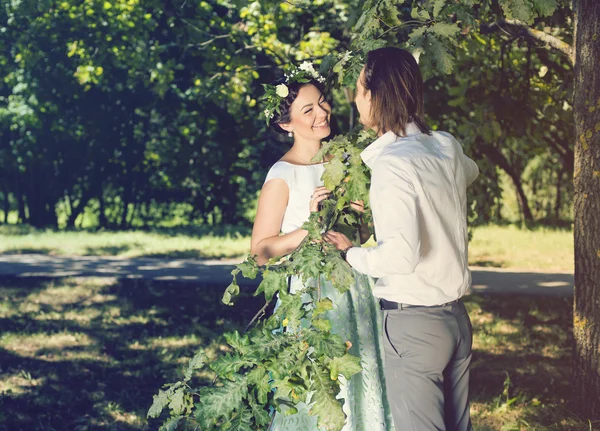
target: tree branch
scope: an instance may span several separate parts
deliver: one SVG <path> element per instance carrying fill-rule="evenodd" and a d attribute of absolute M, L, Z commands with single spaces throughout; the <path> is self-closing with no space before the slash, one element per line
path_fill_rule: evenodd
<path fill-rule="evenodd" d="M 520 36 L 524 36 L 543 42 L 548 46 L 561 52 L 567 56 L 572 64 L 574 64 L 574 50 L 572 46 L 560 39 L 543 31 L 532 28 L 520 21 L 516 20 L 503 20 L 488 24 L 484 24 L 479 28 L 483 34 L 490 33 L 497 29 L 507 33 Z"/>

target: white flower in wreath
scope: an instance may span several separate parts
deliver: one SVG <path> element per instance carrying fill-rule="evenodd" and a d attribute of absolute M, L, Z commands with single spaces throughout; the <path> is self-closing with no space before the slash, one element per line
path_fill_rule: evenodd
<path fill-rule="evenodd" d="M 267 110 L 264 110 L 264 113 L 265 117 L 269 119 L 272 118 L 273 115 L 269 109 L 265 109 Z"/>
<path fill-rule="evenodd" d="M 313 76 L 315 76 L 316 72 L 312 63 L 308 62 L 309 61 L 304 61 L 299 67 L 299 69 L 309 73 Z"/>
<path fill-rule="evenodd" d="M 280 84 L 276 86 L 276 93 L 279 97 L 284 98 L 288 96 L 289 95 L 289 91 L 288 87 L 284 84 Z"/>

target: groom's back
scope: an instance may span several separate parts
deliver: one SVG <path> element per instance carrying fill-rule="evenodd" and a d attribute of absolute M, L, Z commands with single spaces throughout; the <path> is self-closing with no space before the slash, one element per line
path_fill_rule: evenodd
<path fill-rule="evenodd" d="M 417 198 L 417 213 L 420 241 L 420 259 L 412 274 L 397 276 L 403 280 L 389 281 L 410 296 L 399 302 L 430 304 L 444 303 L 462 296 L 470 285 L 470 274 L 467 264 L 468 245 L 467 222 L 467 206 L 466 187 L 478 176 L 478 169 L 475 163 L 464 155 L 461 145 L 451 134 L 433 131 L 432 135 L 420 133 L 399 139 L 384 149 L 373 169 L 373 186 L 380 186 L 383 182 L 404 181 L 409 182 Z M 398 173 L 397 178 L 378 179 L 378 166 L 381 164 L 393 165 Z M 386 226 L 376 222 L 376 234 L 387 238 Z"/>

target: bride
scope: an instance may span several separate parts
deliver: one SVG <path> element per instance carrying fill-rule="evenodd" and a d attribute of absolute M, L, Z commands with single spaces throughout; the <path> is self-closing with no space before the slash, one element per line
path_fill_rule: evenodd
<path fill-rule="evenodd" d="M 311 213 L 319 210 L 319 203 L 328 197 L 329 192 L 323 185 L 321 178 L 327 161 L 311 162 L 321 147 L 321 141 L 331 135 L 330 125 L 331 107 L 323 92 L 322 84 L 324 80 L 307 61 L 275 86 L 265 86 L 270 105 L 265 112 L 269 125 L 278 133 L 287 133 L 293 140 L 293 145 L 269 170 L 260 194 L 251 240 L 251 254 L 256 255 L 259 266 L 273 257 L 287 255 L 296 249 L 308 232 L 300 228 Z M 363 370 L 347 381 L 340 375 L 341 392 L 338 398 L 344 398 L 343 410 L 347 417 L 343 431 L 387 431 L 393 429 L 391 414 L 387 402 L 382 360 L 380 310 L 372 294 L 371 279 L 355 272 L 355 283 L 347 293 L 341 294 L 326 280 L 322 287 L 322 296 L 332 300 L 334 307 L 326 316 L 332 324 L 332 331 L 352 343 L 349 353 L 360 357 Z M 317 418 L 308 414 L 309 406 L 299 405 L 297 414 L 289 416 L 276 413 L 271 430 L 275 431 L 317 431 Z M 293 277 L 290 281 L 290 292 L 295 292 L 303 288 L 300 278 Z"/>

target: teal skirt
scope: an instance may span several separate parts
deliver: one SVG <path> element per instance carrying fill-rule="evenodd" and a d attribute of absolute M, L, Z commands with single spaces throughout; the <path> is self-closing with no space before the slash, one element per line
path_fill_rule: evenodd
<path fill-rule="evenodd" d="M 347 417 L 343 431 L 390 431 L 394 429 L 391 413 L 387 400 L 383 364 L 382 323 L 382 314 L 377 300 L 372 293 L 373 282 L 370 277 L 355 272 L 355 285 L 347 292 L 340 294 L 331 283 L 323 279 L 321 285 L 321 296 L 332 300 L 335 307 L 326 314 L 331 323 L 333 332 L 352 343 L 349 352 L 361 358 L 362 372 L 355 375 L 348 381 L 340 375 L 341 391 L 338 398 L 344 400 L 343 410 Z M 297 414 L 286 416 L 277 412 L 270 431 L 318 431 L 316 417 L 308 415 L 310 404 L 299 404 Z M 303 289 L 301 280 L 295 277 L 291 279 L 291 293 Z"/>

